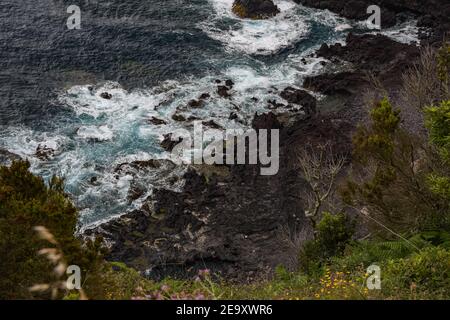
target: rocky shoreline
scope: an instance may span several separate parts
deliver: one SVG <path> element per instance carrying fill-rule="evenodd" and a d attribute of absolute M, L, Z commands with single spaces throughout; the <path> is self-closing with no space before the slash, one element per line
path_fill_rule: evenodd
<path fill-rule="evenodd" d="M 366 13 L 366 9 L 371 5 L 378 5 L 381 10 L 381 27 L 384 28 L 393 26 L 411 17 L 418 19 L 418 27 L 423 28 L 420 36 L 423 44 L 441 44 L 445 35 L 450 29 L 450 21 L 449 17 L 450 9 L 450 3 L 445 0 L 429 0 L 425 1 L 417 0 L 351 0 L 347 1 L 329 0 L 293 0 L 297 3 L 310 7 L 321 9 L 327 9 L 349 19 L 362 20 L 366 19 L 371 15 Z"/>
<path fill-rule="evenodd" d="M 110 245 L 109 260 L 123 262 L 157 279 L 167 276 L 180 277 L 189 277 L 196 274 L 198 269 L 208 268 L 228 279 L 240 281 L 251 281 L 272 272 L 277 265 L 294 266 L 294 252 L 287 235 L 293 231 L 306 239 L 311 235 L 311 229 L 303 213 L 304 204 L 301 196 L 305 186 L 296 164 L 296 151 L 307 143 L 314 145 L 330 141 L 336 154 L 351 154 L 351 136 L 357 123 L 366 118 L 362 92 L 372 87 L 367 74 L 373 75 L 390 90 L 388 94 L 394 97 L 401 82 L 400 74 L 412 66 L 419 56 L 420 48 L 415 45 L 401 44 L 381 35 L 361 35 L 349 34 L 345 46 L 338 44 L 330 46 L 324 44 L 316 54 L 336 64 L 345 62 L 347 71 L 326 73 L 305 79 L 304 88 L 327 96 L 319 102 L 306 91 L 288 87 L 278 93 L 287 102 L 287 106 L 300 106 L 305 115 L 294 114 L 286 119 L 286 113 L 271 113 L 255 116 L 253 123 L 255 130 L 280 128 L 280 169 L 277 175 L 267 177 L 259 175 L 259 165 L 192 166 L 184 175 L 185 184 L 181 193 L 159 188 L 153 191 L 153 195 L 146 200 L 141 208 L 86 232 L 87 236 L 100 235 L 106 239 Z M 436 43 L 448 26 L 448 22 L 435 25 L 425 22 L 443 18 L 444 11 L 435 9 L 441 4 L 448 12 L 449 6 L 446 1 L 434 0 L 432 8 L 428 8 L 420 1 L 372 1 L 385 7 L 392 16 L 392 24 L 404 14 L 413 14 L 432 30 L 427 39 L 423 34 L 423 44 Z M 331 10 L 350 18 L 364 18 L 351 12 L 350 8 L 366 5 L 366 1 L 320 1 L 298 0 L 304 5 Z"/>

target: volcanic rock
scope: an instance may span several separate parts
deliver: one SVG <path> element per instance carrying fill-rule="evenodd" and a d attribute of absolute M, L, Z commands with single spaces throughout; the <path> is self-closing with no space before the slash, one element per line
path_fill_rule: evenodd
<path fill-rule="evenodd" d="M 237 16 L 241 18 L 260 19 L 266 19 L 274 16 L 280 12 L 279 8 L 274 4 L 272 0 L 235 0 L 233 4 L 232 10 Z"/>
<path fill-rule="evenodd" d="M 110 100 L 112 97 L 112 95 L 111 94 L 107 92 L 104 92 L 100 94 L 100 97 L 104 99 Z"/>

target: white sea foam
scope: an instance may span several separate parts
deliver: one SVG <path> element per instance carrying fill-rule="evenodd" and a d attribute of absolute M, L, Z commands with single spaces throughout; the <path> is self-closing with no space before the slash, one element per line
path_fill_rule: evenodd
<path fill-rule="evenodd" d="M 248 54 L 256 54 L 267 55 L 289 46 L 308 35 L 309 29 L 304 16 L 297 14 L 295 10 L 296 6 L 294 2 L 282 0 L 274 1 L 280 9 L 280 13 L 270 19 L 259 20 L 241 19 L 234 15 L 231 11 L 233 0 L 211 0 L 216 12 L 214 18 L 200 24 L 201 29 L 212 38 L 222 42 L 229 48 L 235 50 L 242 51 Z M 225 19 L 236 23 L 228 29 L 225 29 L 219 25 Z"/>
<path fill-rule="evenodd" d="M 79 136 L 85 139 L 99 141 L 105 141 L 110 140 L 112 139 L 114 135 L 112 131 L 107 125 L 102 125 L 104 126 L 83 126 L 78 129 L 77 134 Z"/>
<path fill-rule="evenodd" d="M 381 31 L 381 33 L 399 42 L 409 44 L 420 44 L 419 35 L 419 29 L 417 25 L 417 20 L 412 20 L 391 28 L 386 29 Z"/>
<path fill-rule="evenodd" d="M 389 28 L 383 28 L 380 30 L 375 30 L 367 32 L 370 34 L 381 34 L 386 36 L 398 42 L 408 44 L 420 44 L 419 33 L 419 28 L 417 25 L 417 20 L 410 20 L 405 22 Z M 367 21 L 361 21 L 354 24 L 358 27 L 364 29 L 371 28 Z"/>

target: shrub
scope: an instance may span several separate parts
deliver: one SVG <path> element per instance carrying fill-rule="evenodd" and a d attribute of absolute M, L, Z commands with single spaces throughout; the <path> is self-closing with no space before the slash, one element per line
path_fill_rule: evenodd
<path fill-rule="evenodd" d="M 426 125 L 429 130 L 429 134 L 431 143 L 435 145 L 441 149 L 442 154 L 445 161 L 450 161 L 450 100 L 442 101 L 439 106 L 430 106 L 425 109 Z"/>
<path fill-rule="evenodd" d="M 391 295 L 398 298 L 406 298 L 419 299 L 423 298 L 432 299 L 450 299 L 450 251 L 439 247 L 431 247 L 423 250 L 419 253 L 414 254 L 410 257 L 404 259 L 390 260 L 382 267 L 382 289 L 384 294 Z"/>
<path fill-rule="evenodd" d="M 300 267 L 305 271 L 311 274 L 317 273 L 321 271 L 321 266 L 334 256 L 342 254 L 346 246 L 351 240 L 354 233 L 355 225 L 354 221 L 351 221 L 345 214 L 341 213 L 335 215 L 325 212 L 317 227 L 315 239 L 310 241 L 306 242 L 300 253 L 299 262 Z"/>
<path fill-rule="evenodd" d="M 46 185 L 42 178 L 34 176 L 29 170 L 29 162 L 15 162 L 9 167 L 0 167 L 0 255 L 1 259 L 0 270 L 0 299 L 29 299 L 34 297 L 29 290 L 32 285 L 43 283 L 52 283 L 55 279 L 52 264 L 44 257 L 37 254 L 40 249 L 50 245 L 37 237 L 33 227 L 38 226 L 44 226 L 52 233 L 64 255 L 67 263 L 80 266 L 84 276 L 89 269 L 92 274 L 96 269 L 101 260 L 98 251 L 99 242 L 91 242 L 84 244 L 74 236 L 77 222 L 77 210 L 66 197 L 63 191 L 63 180 L 55 177 Z"/>
<path fill-rule="evenodd" d="M 406 233 L 413 234 L 425 227 L 429 228 L 439 209 L 436 199 L 427 186 L 426 182 L 430 169 L 428 158 L 429 149 L 421 139 L 407 132 L 400 127 L 401 118 L 399 112 L 395 110 L 387 99 L 375 103 L 371 112 L 371 122 L 364 126 L 360 126 L 353 140 L 354 148 L 352 170 L 345 187 L 341 188 L 341 194 L 345 203 L 358 209 L 361 213 L 365 213 L 373 223 L 369 224 L 370 230 L 388 238 L 393 237 L 393 233 L 389 229 L 394 230 L 398 233 Z"/>
<path fill-rule="evenodd" d="M 440 208 L 438 218 L 440 226 L 450 231 L 450 100 L 441 102 L 440 106 L 433 106 L 425 108 L 426 125 L 429 130 L 429 138 L 432 145 L 437 148 L 438 154 L 433 164 L 433 169 L 427 178 L 427 184 L 432 193 L 437 196 L 437 202 Z"/>

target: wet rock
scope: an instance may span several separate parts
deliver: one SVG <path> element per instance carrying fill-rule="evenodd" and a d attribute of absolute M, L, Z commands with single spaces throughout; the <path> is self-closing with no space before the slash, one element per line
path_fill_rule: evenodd
<path fill-rule="evenodd" d="M 233 81 L 228 79 L 228 80 L 225 81 L 225 85 L 231 89 L 232 87 L 233 89 L 234 83 Z"/>
<path fill-rule="evenodd" d="M 45 161 L 49 160 L 54 156 L 55 152 L 55 150 L 51 148 L 41 144 L 39 144 L 36 150 L 35 155 L 38 159 Z"/>
<path fill-rule="evenodd" d="M 200 118 L 195 116 L 192 116 L 192 115 L 188 117 L 187 120 L 188 121 L 195 121 L 200 120 Z"/>
<path fill-rule="evenodd" d="M 229 116 L 229 120 L 233 120 L 238 119 L 238 115 L 234 112 L 231 112 Z"/>
<path fill-rule="evenodd" d="M 127 163 L 122 163 L 116 166 L 114 170 L 115 173 L 125 174 L 132 174 L 136 171 L 147 170 L 152 169 L 156 169 L 161 167 L 161 161 L 156 159 L 152 159 L 148 160 L 140 160 Z"/>
<path fill-rule="evenodd" d="M 316 98 L 304 90 L 298 89 L 292 87 L 288 87 L 281 92 L 280 96 L 291 104 L 301 105 L 307 115 L 314 115 L 317 110 L 317 102 Z"/>
<path fill-rule="evenodd" d="M 112 96 L 111 94 L 107 92 L 104 92 L 100 94 L 100 97 L 104 99 L 109 100 L 113 97 Z"/>
<path fill-rule="evenodd" d="M 393 26 L 398 22 L 404 21 L 405 17 L 418 19 L 418 27 L 431 28 L 431 33 L 425 33 L 421 34 L 421 39 L 431 44 L 436 43 L 442 43 L 443 36 L 450 30 L 450 4 L 448 0 L 430 0 L 426 1 L 418 0 L 406 0 L 402 1 L 396 0 L 358 0 L 340 1 L 328 0 L 324 1 L 312 0 L 294 0 L 295 2 L 300 3 L 306 6 L 322 9 L 327 9 L 348 18 L 353 19 L 365 20 L 371 15 L 367 13 L 367 8 L 371 5 L 379 5 L 381 10 L 381 27 L 385 28 Z"/>
<path fill-rule="evenodd" d="M 268 101 L 269 105 L 269 109 L 273 110 L 276 109 L 285 107 L 285 105 L 281 103 L 279 103 L 275 100 L 270 100 Z"/>
<path fill-rule="evenodd" d="M 167 123 L 166 121 L 155 117 L 151 117 L 148 121 L 150 123 L 156 125 L 166 125 Z"/>
<path fill-rule="evenodd" d="M 205 100 L 209 98 L 210 98 L 210 94 L 208 93 L 204 93 L 198 98 L 201 100 Z"/>
<path fill-rule="evenodd" d="M 229 93 L 230 88 L 226 86 L 220 85 L 222 86 L 218 86 L 218 90 L 217 91 L 220 97 L 226 98 L 232 96 Z"/>
<path fill-rule="evenodd" d="M 392 79 L 395 73 L 398 82 L 399 69 L 394 64 L 399 64 L 403 67 L 414 60 L 409 53 L 410 47 L 396 47 L 395 51 L 382 50 L 382 46 L 374 48 L 375 57 L 382 65 L 378 67 L 363 52 L 349 52 L 358 50 L 358 40 L 346 49 L 335 47 L 331 58 L 351 60 L 357 71 L 325 76 L 321 78 L 312 77 L 305 82 L 319 91 L 338 95 L 342 93 L 356 98 L 352 99 L 330 96 L 333 105 L 338 101 L 345 101 L 345 111 L 331 115 L 320 114 L 283 127 L 280 123 L 280 116 L 272 113 L 255 116 L 252 122 L 253 128 L 268 129 L 280 127 L 280 171 L 274 176 L 265 177 L 260 175 L 258 166 L 245 165 L 213 166 L 208 167 L 226 168 L 229 172 L 226 178 L 214 174 L 207 176 L 191 169 L 183 176 L 185 183 L 180 192 L 163 189 L 156 189 L 152 198 L 147 199 L 143 207 L 87 233 L 100 234 L 113 243 L 107 258 L 113 261 L 121 261 L 141 271 L 149 270 L 149 277 L 158 279 L 170 276 L 178 278 L 190 278 L 199 269 L 209 268 L 214 272 L 221 272 L 223 277 L 248 281 L 259 278 L 267 270 L 272 270 L 279 264 L 287 265 L 298 252 L 292 252 L 280 236 L 278 226 L 286 226 L 291 231 L 304 231 L 304 240 L 310 239 L 312 232 L 303 213 L 305 200 L 301 198 L 306 186 L 299 173 L 296 150 L 308 144 L 319 146 L 328 141 L 337 155 L 351 154 L 351 137 L 360 118 L 353 118 L 363 104 L 356 99 L 361 96 L 361 82 L 364 71 L 375 71 L 382 76 L 382 80 Z M 325 7 L 330 3 L 344 9 L 347 3 L 342 1 L 312 1 L 306 1 Z M 296 95 L 289 90 L 287 97 L 298 101 Z M 427 5 L 425 1 L 411 0 L 415 3 Z M 289 103 L 293 106 L 300 106 L 296 103 Z M 400 6 L 407 2 L 402 0 Z"/>
<path fill-rule="evenodd" d="M 197 100 L 193 99 L 188 102 L 188 106 L 191 108 L 199 108 L 203 106 L 203 101 L 201 100 Z"/>
<path fill-rule="evenodd" d="M 280 12 L 279 8 L 274 4 L 272 0 L 235 0 L 233 4 L 232 10 L 234 14 L 241 18 L 260 19 L 266 19 L 274 16 Z"/>
<path fill-rule="evenodd" d="M 145 194 L 147 190 L 141 186 L 132 184 L 128 192 L 127 199 L 132 202 L 140 198 Z"/>
<path fill-rule="evenodd" d="M 161 147 L 165 150 L 169 152 L 171 152 L 175 146 L 181 142 L 182 142 L 183 139 L 181 137 L 177 139 L 173 140 L 172 139 L 172 134 L 168 133 L 170 134 L 165 134 L 162 142 L 161 143 Z"/>
<path fill-rule="evenodd" d="M 178 114 L 174 114 L 172 117 L 173 120 L 175 121 L 182 122 L 186 121 L 186 118 L 182 115 Z"/>
<path fill-rule="evenodd" d="M 208 120 L 210 121 L 203 121 L 202 124 L 209 127 L 213 129 L 222 129 L 224 128 L 213 120 Z"/>

